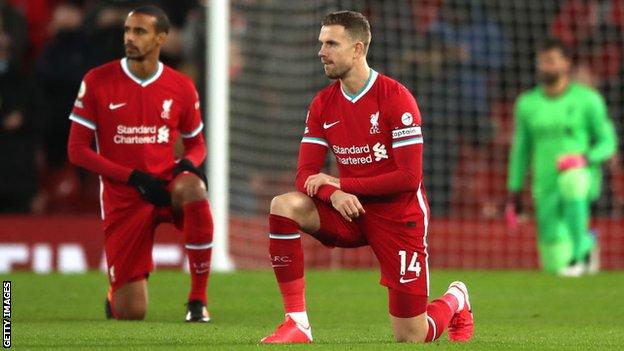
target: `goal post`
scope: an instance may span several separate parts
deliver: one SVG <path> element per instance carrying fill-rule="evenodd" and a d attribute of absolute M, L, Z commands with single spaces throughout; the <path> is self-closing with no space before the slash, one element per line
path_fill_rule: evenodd
<path fill-rule="evenodd" d="M 207 170 L 209 187 L 209 197 L 211 205 L 214 223 L 214 229 L 212 266 L 215 271 L 230 271 L 234 269 L 234 265 L 229 253 L 228 233 L 229 221 L 229 81 L 228 73 L 229 59 L 229 18 L 230 0 L 211 0 L 204 10 L 209 23 L 206 27 L 208 42 L 206 56 L 206 72 L 208 72 L 207 107 L 207 120 L 205 131 L 209 153 L 207 165 Z"/>

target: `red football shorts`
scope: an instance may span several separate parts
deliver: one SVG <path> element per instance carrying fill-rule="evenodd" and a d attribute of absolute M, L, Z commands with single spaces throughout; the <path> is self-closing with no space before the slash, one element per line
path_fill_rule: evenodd
<path fill-rule="evenodd" d="M 155 229 L 161 223 L 173 223 L 178 229 L 182 231 L 183 213 L 175 213 L 170 206 L 158 208 L 138 197 L 131 205 L 108 211 L 104 220 L 105 250 L 108 268 L 108 277 L 113 291 L 128 283 L 147 278 L 153 269 L 152 253 Z"/>
<path fill-rule="evenodd" d="M 399 219 L 382 216 L 377 211 L 369 210 L 365 204 L 366 214 L 350 222 L 346 221 L 329 203 L 313 198 L 320 218 L 321 229 L 311 235 L 325 245 L 337 247 L 348 248 L 370 245 L 380 265 L 381 275 L 380 284 L 400 292 L 421 297 L 413 300 L 419 306 L 410 306 L 410 310 L 418 314 L 425 312 L 429 293 L 428 258 L 425 231 L 425 219 L 422 214 L 418 214 Z"/>

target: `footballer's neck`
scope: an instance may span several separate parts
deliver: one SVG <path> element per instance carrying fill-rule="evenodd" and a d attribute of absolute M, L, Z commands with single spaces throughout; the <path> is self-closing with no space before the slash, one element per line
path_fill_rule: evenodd
<path fill-rule="evenodd" d="M 371 70 L 366 61 L 355 65 L 350 71 L 348 75 L 340 80 L 342 88 L 348 93 L 354 95 L 359 93 L 363 89 L 367 82 L 371 73 Z"/>
<path fill-rule="evenodd" d="M 158 56 L 151 57 L 146 56 L 142 60 L 130 59 L 127 60 L 129 71 L 135 76 L 141 79 L 147 79 L 151 77 L 155 74 L 158 69 L 159 59 L 158 61 Z"/>

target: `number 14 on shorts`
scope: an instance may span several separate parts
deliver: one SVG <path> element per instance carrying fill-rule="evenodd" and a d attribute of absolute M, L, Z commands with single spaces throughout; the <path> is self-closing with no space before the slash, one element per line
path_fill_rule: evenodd
<path fill-rule="evenodd" d="M 407 263 L 407 258 L 408 254 L 406 250 L 400 250 L 398 254 L 400 258 L 401 263 L 400 268 L 400 275 L 403 276 L 408 272 L 414 272 L 417 278 L 419 277 L 421 270 L 420 262 L 417 260 L 418 256 L 417 252 L 412 252 L 410 261 L 408 266 Z"/>

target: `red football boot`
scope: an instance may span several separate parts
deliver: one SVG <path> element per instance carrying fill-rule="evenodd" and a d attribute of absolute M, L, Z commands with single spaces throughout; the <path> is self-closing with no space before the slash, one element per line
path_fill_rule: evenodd
<path fill-rule="evenodd" d="M 455 287 L 463 293 L 465 300 L 464 308 L 453 316 L 449 324 L 448 331 L 449 339 L 452 341 L 466 342 L 472 338 L 474 331 L 474 319 L 471 308 L 467 287 L 463 282 L 455 281 L 450 284 L 448 288 Z"/>
<path fill-rule="evenodd" d="M 312 339 L 311 326 L 305 327 L 295 322 L 291 317 L 287 315 L 284 322 L 279 325 L 274 333 L 262 339 L 259 343 L 270 344 L 279 344 L 302 343 L 311 343 Z"/>

